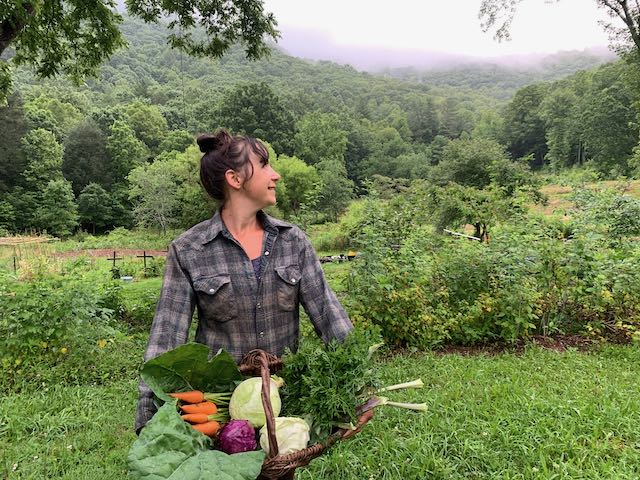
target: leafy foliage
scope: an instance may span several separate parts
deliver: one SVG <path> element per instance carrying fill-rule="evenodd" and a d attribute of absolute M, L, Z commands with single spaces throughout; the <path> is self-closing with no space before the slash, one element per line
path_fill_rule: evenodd
<path fill-rule="evenodd" d="M 228 455 L 218 450 L 210 450 L 210 439 L 193 429 L 188 423 L 183 421 L 176 410 L 175 402 L 170 402 L 162 406 L 141 432 L 139 437 L 130 449 L 128 457 L 129 474 L 132 478 L 160 480 L 173 477 L 188 480 L 197 480 L 204 477 L 214 479 L 254 480 L 259 475 L 265 454 L 261 451 L 244 452 L 232 455 Z"/>
<path fill-rule="evenodd" d="M 360 224 L 361 235 L 357 238 L 362 254 L 355 263 L 347 284 L 349 310 L 355 322 L 378 325 L 388 343 L 417 348 L 427 348 L 450 343 L 471 344 L 499 340 L 513 342 L 536 333 L 579 332 L 626 341 L 640 337 L 638 318 L 640 304 L 633 299 L 639 283 L 636 273 L 638 249 L 632 239 L 638 230 L 634 219 L 638 201 L 610 193 L 598 195 L 583 189 L 576 198 L 577 209 L 570 227 L 529 217 L 523 208 L 516 217 L 505 204 L 504 213 L 495 224 L 491 239 L 485 244 L 457 238 L 445 238 L 432 232 L 426 218 L 421 227 L 401 227 L 408 217 L 421 221 L 415 213 L 416 193 L 414 188 L 386 203 L 370 200 Z M 442 209 L 453 220 L 452 211 L 471 212 L 479 208 L 471 202 L 481 192 L 468 187 L 468 196 L 456 196 L 453 184 L 438 203 L 441 208 L 454 202 L 458 207 Z M 490 212 L 504 200 L 487 196 L 484 208 Z M 460 217 L 460 225 L 473 217 Z M 567 230 L 573 232 L 570 238 L 565 237 Z"/>
<path fill-rule="evenodd" d="M 99 307 L 99 293 L 89 283 L 80 281 L 73 282 L 55 277 L 50 279 L 44 278 L 24 283 L 13 282 L 0 284 L 0 329 L 5 345 L 1 359 L 3 368 L 11 374 L 17 374 L 25 366 L 44 360 L 52 362 L 73 353 L 72 345 L 78 345 L 79 335 L 92 321 L 106 321 L 110 312 Z"/>
<path fill-rule="evenodd" d="M 379 384 L 369 348 L 380 342 L 379 332 L 374 328 L 364 329 L 355 328 L 341 344 L 335 340 L 326 345 L 310 340 L 302 342 L 297 352 L 287 352 L 283 357 L 284 367 L 281 374 L 286 383 L 280 390 L 283 408 L 282 416 L 311 416 L 313 432 L 321 438 L 327 436 L 335 422 L 352 421 L 357 420 L 356 407 L 363 402 L 367 388 L 377 387 Z"/>

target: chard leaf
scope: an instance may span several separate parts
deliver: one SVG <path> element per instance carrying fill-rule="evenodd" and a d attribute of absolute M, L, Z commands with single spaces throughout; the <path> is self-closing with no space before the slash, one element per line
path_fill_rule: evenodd
<path fill-rule="evenodd" d="M 207 346 L 197 343 L 187 343 L 148 361 L 142 366 L 141 377 L 158 398 L 168 402 L 171 398 L 168 393 L 181 391 L 196 390 L 207 392 L 220 392 L 231 391 L 235 386 L 235 382 L 242 380 L 242 375 L 238 369 L 234 359 L 222 349 L 209 361 L 210 350 Z"/>
<path fill-rule="evenodd" d="M 182 420 L 176 410 L 175 402 L 166 402 L 158 411 L 141 432 L 140 436 L 133 445 L 128 456 L 129 475 L 134 479 L 145 480 L 255 480 L 259 474 L 265 454 L 260 451 L 229 455 L 219 451 L 210 450 L 211 442 L 209 438 L 196 431 L 188 424 Z"/>
<path fill-rule="evenodd" d="M 208 449 L 211 443 L 210 439 L 195 430 L 188 424 L 182 420 L 176 410 L 175 401 L 165 403 L 141 431 L 140 435 L 131 448 L 128 455 L 129 472 L 132 477 L 147 480 L 157 480 L 169 478 L 178 467 L 192 456 Z"/>
<path fill-rule="evenodd" d="M 257 451 L 247 452 L 229 455 L 217 450 L 211 450 L 197 454 L 190 458 L 185 462 L 170 476 L 168 480 L 198 480 L 202 479 L 213 480 L 221 479 L 228 480 L 255 480 L 260 473 L 265 454 L 261 451 Z"/>

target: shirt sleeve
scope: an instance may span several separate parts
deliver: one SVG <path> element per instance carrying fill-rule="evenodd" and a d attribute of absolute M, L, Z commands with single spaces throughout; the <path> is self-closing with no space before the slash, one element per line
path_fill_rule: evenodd
<path fill-rule="evenodd" d="M 328 342 L 335 338 L 341 342 L 353 328 L 352 324 L 345 310 L 328 284 L 316 253 L 307 236 L 301 231 L 303 244 L 299 261 L 301 270 L 300 291 L 300 300 L 314 327 L 316 332 L 324 342 Z"/>
<path fill-rule="evenodd" d="M 146 361 L 180 345 L 186 343 L 195 306 L 195 294 L 188 276 L 180 264 L 176 248 L 173 243 L 167 255 L 163 284 L 152 325 L 144 359 Z M 135 429 L 137 434 L 154 414 L 156 409 L 153 399 L 153 393 L 141 379 L 139 386 L 139 399 L 136 412 Z"/>

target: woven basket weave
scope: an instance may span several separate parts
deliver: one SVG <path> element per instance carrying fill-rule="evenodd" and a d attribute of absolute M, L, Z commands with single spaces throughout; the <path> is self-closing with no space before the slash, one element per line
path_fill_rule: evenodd
<path fill-rule="evenodd" d="M 252 350 L 243 357 L 239 369 L 244 375 L 261 376 L 262 380 L 262 401 L 266 416 L 266 422 L 269 441 L 269 450 L 263 463 L 259 480 L 284 480 L 293 479 L 296 468 L 308 465 L 310 461 L 319 456 L 337 441 L 342 439 L 346 439 L 357 433 L 373 416 L 373 410 L 370 410 L 359 417 L 355 430 L 346 430 L 340 429 L 336 431 L 323 442 L 293 453 L 285 455 L 279 455 L 275 431 L 275 420 L 269 394 L 270 384 L 270 375 L 282 368 L 283 364 L 279 358 L 262 350 Z"/>

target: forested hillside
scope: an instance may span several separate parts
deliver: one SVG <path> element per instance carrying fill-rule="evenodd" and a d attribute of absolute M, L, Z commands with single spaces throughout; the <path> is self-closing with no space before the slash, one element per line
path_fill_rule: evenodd
<path fill-rule="evenodd" d="M 383 72 L 386 76 L 437 86 L 466 87 L 500 99 L 509 99 L 520 88 L 533 83 L 558 80 L 582 70 L 591 70 L 605 63 L 615 61 L 615 56 L 610 52 L 584 50 L 560 52 L 542 57 L 515 57 L 504 59 L 488 59 L 472 61 L 446 68 L 421 69 L 413 67 L 388 69 Z"/>
<path fill-rule="evenodd" d="M 40 82 L 27 70 L 16 71 L 14 92 L 0 112 L 0 169 L 0 227 L 9 232 L 36 230 L 66 236 L 80 228 L 100 232 L 119 226 L 186 227 L 206 217 L 210 211 L 197 182 L 198 154 L 192 139 L 199 133 L 222 127 L 263 138 L 274 149 L 274 163 L 284 179 L 279 183 L 279 214 L 313 223 L 336 219 L 352 198 L 364 192 L 368 180 L 375 178 L 425 179 L 441 186 L 450 181 L 479 188 L 497 182 L 510 187 L 530 182 L 529 168 L 562 169 L 577 164 L 590 166 L 602 176 L 635 175 L 638 163 L 633 151 L 638 142 L 638 101 L 640 94 L 635 67 L 619 62 L 575 74 L 552 83 L 534 83 L 517 90 L 511 98 L 497 99 L 496 88 L 509 92 L 509 75 L 499 84 L 500 70 L 486 74 L 470 69 L 457 87 L 437 76 L 403 79 L 365 73 L 328 62 L 309 62 L 285 55 L 275 47 L 270 58 L 255 62 L 247 61 L 239 48 L 219 60 L 199 59 L 178 53 L 166 46 L 164 28 L 128 19 L 123 26 L 129 45 L 102 67 L 100 77 L 77 87 L 61 80 Z M 549 71 L 569 71 L 581 62 L 570 56 L 565 67 L 557 65 Z"/>

